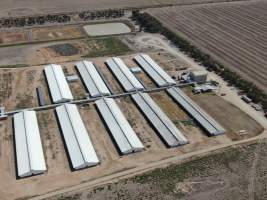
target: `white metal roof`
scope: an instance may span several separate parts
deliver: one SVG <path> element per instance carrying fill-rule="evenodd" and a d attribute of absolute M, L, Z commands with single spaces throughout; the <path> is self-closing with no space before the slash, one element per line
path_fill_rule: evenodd
<path fill-rule="evenodd" d="M 130 70 L 120 58 L 114 57 L 107 60 L 106 61 L 106 62 L 108 66 L 126 91 L 129 92 L 137 90 L 143 90 L 144 88 L 143 86 Z"/>
<path fill-rule="evenodd" d="M 177 83 L 160 67 L 149 55 L 145 54 L 140 54 L 134 57 L 134 58 L 137 63 L 141 66 L 152 79 L 156 82 L 158 86 L 164 86 L 173 85 Z"/>
<path fill-rule="evenodd" d="M 30 176 L 30 175 L 42 173 L 46 171 L 46 166 L 43 151 L 39 130 L 38 125 L 37 119 L 35 111 L 24 111 L 14 115 L 14 125 L 16 153 L 18 176 L 23 177 Z"/>
<path fill-rule="evenodd" d="M 76 105 L 72 104 L 64 104 L 64 105 L 57 107 L 56 110 L 60 125 L 68 151 L 72 164 L 73 169 L 80 169 L 88 166 L 92 166 L 97 165 L 99 161 L 94 148 L 87 131 L 82 120 Z"/>
<path fill-rule="evenodd" d="M 105 83 L 99 74 L 95 66 L 92 62 L 86 61 L 81 61 L 77 63 L 76 64 L 77 68 L 79 72 L 88 91 L 92 97 L 97 97 L 101 96 L 110 95 L 110 92 Z"/>
<path fill-rule="evenodd" d="M 185 137 L 177 128 L 161 109 L 147 93 L 136 93 L 138 94 L 133 94 L 132 97 L 135 102 L 142 111 L 143 113 L 157 131 L 168 146 L 173 147 L 180 145 L 183 145 L 188 143 L 188 141 Z"/>
<path fill-rule="evenodd" d="M 122 154 L 127 154 L 135 151 L 139 151 L 143 149 L 144 147 L 134 131 L 114 100 L 115 99 L 107 98 L 102 98 L 104 99 L 97 100 L 96 103 L 97 107 L 112 135 L 114 139 Z"/>
<path fill-rule="evenodd" d="M 180 89 L 178 88 L 171 88 L 167 90 L 167 91 L 179 105 L 181 105 L 194 119 L 211 135 L 216 135 L 223 134 L 225 131 L 219 123 L 217 122 L 209 115 L 194 102 Z"/>
<path fill-rule="evenodd" d="M 73 97 L 70 89 L 67 82 L 63 71 L 61 65 L 51 64 L 44 68 L 44 70 L 46 75 L 46 77 L 50 91 L 52 98 L 53 102 L 56 103 L 64 102 L 68 101 L 73 100 Z"/>

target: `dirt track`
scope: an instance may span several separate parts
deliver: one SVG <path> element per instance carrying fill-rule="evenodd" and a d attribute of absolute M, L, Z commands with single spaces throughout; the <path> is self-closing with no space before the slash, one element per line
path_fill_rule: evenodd
<path fill-rule="evenodd" d="M 60 198 L 59 194 L 64 194 L 68 195 L 73 194 L 96 187 L 101 185 L 108 184 L 120 181 L 121 180 L 129 178 L 139 174 L 139 175 L 152 170 L 156 168 L 163 167 L 176 163 L 183 163 L 183 160 L 188 161 L 196 159 L 206 155 L 212 154 L 215 152 L 219 152 L 228 148 L 231 146 L 242 144 L 247 144 L 254 143 L 258 140 L 261 139 L 266 138 L 266 134 L 262 134 L 257 139 L 255 138 L 240 142 L 235 142 L 231 144 L 224 145 L 213 148 L 205 149 L 204 151 L 200 151 L 188 154 L 186 154 L 183 156 L 179 156 L 170 158 L 149 164 L 145 166 L 140 166 L 136 168 L 117 173 L 112 175 L 100 178 L 96 180 L 78 185 L 72 187 L 49 193 L 44 195 L 31 198 L 33 200 L 50 199 L 50 198 L 54 200 L 54 196 L 56 200 L 57 199 Z M 105 200 L 106 198 L 101 197 Z M 143 197 L 142 194 L 141 197 Z"/>
<path fill-rule="evenodd" d="M 266 82 L 267 72 L 266 59 L 267 53 L 266 49 L 267 43 L 267 37 L 266 33 L 267 29 L 267 16 L 265 15 L 267 11 L 267 5 L 266 1 L 254 1 L 256 2 L 228 3 L 190 6 L 174 7 L 148 10 L 165 25 L 171 29 L 177 32 L 204 51 L 213 56 L 218 60 L 239 73 L 246 78 L 252 81 L 265 91 L 267 91 L 267 80 Z"/>

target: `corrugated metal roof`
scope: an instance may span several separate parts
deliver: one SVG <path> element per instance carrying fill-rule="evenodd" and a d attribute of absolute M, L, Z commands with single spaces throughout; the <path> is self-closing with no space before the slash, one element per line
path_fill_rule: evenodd
<path fill-rule="evenodd" d="M 169 147 L 173 147 L 181 145 L 188 143 L 188 141 L 184 136 L 177 128 L 173 123 L 160 108 L 154 101 L 147 93 L 139 93 L 131 95 L 133 99 L 138 106 L 142 111 L 144 115 L 145 115 L 152 125 L 160 135 L 161 137 L 164 141 Z"/>
<path fill-rule="evenodd" d="M 107 60 L 106 61 L 106 62 L 108 66 L 121 84 L 126 91 L 129 92 L 139 90 L 143 90 L 144 88 L 143 86 L 134 75 L 130 70 L 120 58 L 119 58 L 114 57 Z"/>
<path fill-rule="evenodd" d="M 87 89 L 92 97 L 97 97 L 101 96 L 110 95 L 110 91 L 109 90 L 96 69 L 95 65 L 91 62 L 87 61 L 82 61 L 77 63 L 76 64 L 77 68 L 80 74 Z"/>
<path fill-rule="evenodd" d="M 64 104 L 64 105 L 57 107 L 56 110 L 60 125 L 68 151 L 72 164 L 73 169 L 80 169 L 88 166 L 92 166 L 97 165 L 99 161 L 94 148 L 87 131 L 82 120 L 76 105 L 72 104 Z"/>
<path fill-rule="evenodd" d="M 113 99 L 107 98 L 102 98 L 104 99 L 97 100 L 96 103 L 97 107 L 101 114 L 114 139 L 122 154 L 127 154 L 133 152 L 142 150 L 144 147 L 143 145 L 132 128 L 129 123 L 126 119 L 116 103 Z"/>
<path fill-rule="evenodd" d="M 37 119 L 35 111 L 24 111 L 14 115 L 15 142 L 16 146 L 16 154 L 17 164 L 18 176 L 22 177 L 29 176 L 33 174 L 37 174 L 42 173 L 46 171 L 46 166 L 43 151 L 39 130 L 38 125 Z"/>
<path fill-rule="evenodd" d="M 44 68 L 48 84 L 52 98 L 53 102 L 56 103 L 64 102 L 68 101 L 73 100 L 73 96 L 72 95 L 61 66 L 59 65 L 51 64 Z"/>
<path fill-rule="evenodd" d="M 150 56 L 149 56 L 145 54 L 140 54 L 136 56 L 135 55 L 134 59 L 146 72 L 156 83 L 159 86 L 164 86 L 173 85 L 177 83 L 160 67 Z"/>
<path fill-rule="evenodd" d="M 225 131 L 219 123 L 217 122 L 202 109 L 186 95 L 183 91 L 178 88 L 171 88 L 167 90 L 167 91 L 179 105 L 181 105 L 194 119 L 211 135 L 216 135 L 223 134 Z"/>

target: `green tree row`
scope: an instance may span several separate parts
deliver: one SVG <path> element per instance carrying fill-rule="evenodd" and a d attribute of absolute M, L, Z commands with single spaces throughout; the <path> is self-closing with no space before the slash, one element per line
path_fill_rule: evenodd
<path fill-rule="evenodd" d="M 237 73 L 230 70 L 207 54 L 202 52 L 202 51 L 183 38 L 177 34 L 173 32 L 166 27 L 154 17 L 147 13 L 140 13 L 138 9 L 133 12 L 133 19 L 137 21 L 140 25 L 142 30 L 152 33 L 159 33 L 163 35 L 167 38 L 174 44 L 182 51 L 204 66 L 210 71 L 213 71 L 223 78 L 226 81 L 230 84 L 233 85 L 244 92 L 250 98 L 256 103 L 261 103 L 266 110 L 267 108 L 267 95 L 260 89 L 252 83 L 247 80 L 243 78 Z"/>

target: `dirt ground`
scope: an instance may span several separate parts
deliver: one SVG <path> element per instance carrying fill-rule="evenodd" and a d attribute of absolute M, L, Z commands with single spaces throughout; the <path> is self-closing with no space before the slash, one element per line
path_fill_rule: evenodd
<path fill-rule="evenodd" d="M 72 61 L 79 60 L 88 57 L 95 57 L 111 55 L 119 55 L 124 54 L 131 51 L 118 37 L 110 37 L 108 38 L 86 39 L 80 39 L 60 41 L 49 42 L 34 44 L 28 44 L 16 46 L 0 47 L 0 68 L 11 68 L 23 66 L 34 66 L 53 63 Z"/>
<path fill-rule="evenodd" d="M 82 38 L 86 37 L 86 35 L 81 25 L 69 25 L 67 26 L 60 26 L 42 27 L 36 28 L 18 29 L 9 29 L 1 30 L 0 35 L 0 45 L 13 45 L 17 44 L 26 43 L 49 41 L 65 40 L 77 38 Z"/>
<path fill-rule="evenodd" d="M 212 200 L 214 199 L 219 200 L 234 199 L 238 200 L 253 199 L 264 200 L 267 198 L 266 187 L 266 175 L 267 169 L 266 164 L 266 149 L 267 141 L 263 140 L 256 143 L 234 147 L 202 157 L 196 160 L 183 163 L 183 164 L 170 166 L 164 169 L 158 169 L 148 173 L 114 183 L 108 184 L 92 189 L 83 189 L 82 191 L 57 195 L 46 200 L 60 200 L 67 199 L 84 200 L 88 199 L 93 200 L 113 200 L 118 199 L 122 200 L 133 199 L 162 199 L 173 200 L 177 199 L 186 200 Z"/>
<path fill-rule="evenodd" d="M 1 32 L 0 35 L 0 45 L 3 44 L 11 44 L 18 43 L 27 42 L 28 38 L 27 40 L 27 33 L 25 31 L 21 31 L 17 32 L 8 31 L 6 32 Z"/>
<path fill-rule="evenodd" d="M 230 143 L 233 139 L 231 134 L 227 134 L 213 138 L 207 136 L 173 100 L 164 92 L 150 94 L 152 97 L 189 140 L 189 144 L 176 148 L 168 149 L 159 138 L 148 122 L 132 101 L 130 97 L 116 99 L 116 101 L 131 125 L 141 140 L 145 147 L 145 151 L 125 156 L 120 156 L 93 103 L 79 106 L 80 113 L 91 138 L 100 160 L 101 164 L 98 166 L 77 171 L 71 171 L 66 151 L 63 144 L 63 139 L 59 130 L 54 111 L 52 110 L 38 112 L 37 114 L 47 167 L 47 172 L 42 175 L 21 179 L 16 179 L 16 173 L 14 155 L 14 143 L 12 124 L 12 118 L 0 122 L 0 128 L 2 134 L 0 136 L 0 179 L 6 182 L 0 182 L 0 190 L 1 198 L 10 200 L 11 199 L 22 198 L 44 194 L 49 192 L 92 181 L 102 177 L 149 164 L 169 158 L 179 156 L 213 147 Z M 44 66 L 35 66 L 25 68 L 0 70 L 0 84 L 2 91 L 1 104 L 5 106 L 7 110 L 36 106 L 38 105 L 36 94 L 36 88 L 41 87 L 44 93 L 45 99 L 47 104 L 51 103 L 47 85 L 42 70 Z M 107 57 L 90 59 L 99 69 L 112 89 L 114 93 L 123 93 L 122 88 L 104 63 Z M 221 99 L 217 100 L 222 106 L 217 107 L 221 111 L 234 109 L 242 119 L 242 129 L 253 130 L 251 129 L 259 130 L 258 124 L 252 120 L 237 108 L 230 106 Z M 69 84 L 75 99 L 80 99 L 86 97 L 86 91 L 83 86 L 81 80 Z M 66 75 L 78 74 L 74 66 L 76 61 L 58 63 L 63 66 L 64 71 Z M 121 57 L 129 67 L 137 66 L 132 60 L 134 55 L 126 55 Z M 232 119 L 228 116 L 218 114 L 217 118 L 220 123 L 232 123 L 231 120 L 225 121 L 225 118 Z M 152 88 L 154 83 L 153 83 L 144 72 L 140 76 L 145 84 L 149 83 Z M 151 53 L 151 57 L 155 57 L 158 53 Z M 247 134 L 246 138 L 254 136 L 254 134 Z M 162 60 L 167 56 L 163 54 Z M 212 110 L 206 110 L 212 114 Z M 236 131 L 234 128 L 228 131 Z M 243 137 L 237 139 L 243 139 Z"/>
<path fill-rule="evenodd" d="M 245 139 L 245 138 L 255 136 L 261 133 L 263 130 L 262 126 L 253 119 L 246 114 L 241 111 L 235 106 L 219 97 L 213 93 L 210 93 L 193 95 L 190 88 L 185 88 L 186 92 L 190 97 L 192 99 L 202 108 L 210 114 L 214 119 L 218 120 L 223 127 L 227 130 L 226 133 L 232 140 L 236 140 Z M 247 124 L 242 122 L 247 121 Z"/>
<path fill-rule="evenodd" d="M 76 25 L 72 26 L 67 26 L 51 27 L 41 28 L 37 28 L 30 30 L 32 35 L 32 40 L 35 41 L 44 41 L 55 40 L 66 39 L 79 38 L 85 36 L 83 31 L 80 26 Z"/>

